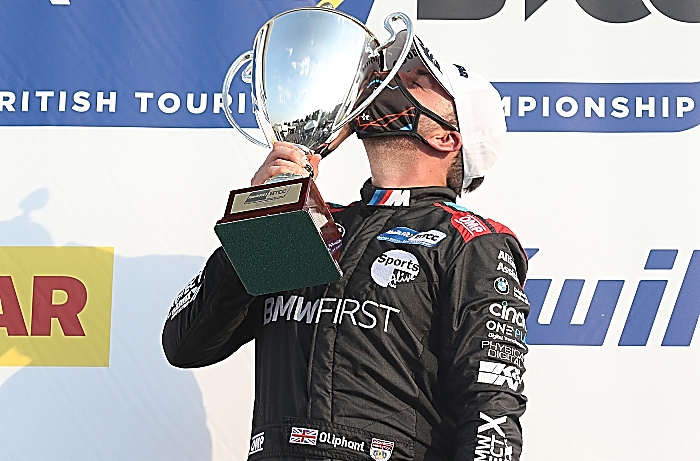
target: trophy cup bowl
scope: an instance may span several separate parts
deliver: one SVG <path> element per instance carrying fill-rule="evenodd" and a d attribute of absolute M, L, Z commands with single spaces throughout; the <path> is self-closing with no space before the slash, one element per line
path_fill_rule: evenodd
<path fill-rule="evenodd" d="M 229 68 L 223 83 L 223 93 L 227 99 L 224 109 L 227 120 L 249 141 L 270 150 L 276 141 L 295 143 L 309 153 L 327 155 L 329 146 L 337 139 L 342 129 L 372 102 L 397 73 L 400 66 L 395 66 L 371 94 L 363 90 L 368 78 L 385 65 L 383 51 L 394 43 L 396 35 L 390 23 L 398 19 L 404 22 L 408 37 L 397 61 L 402 63 L 410 48 L 413 33 L 410 20 L 403 13 L 393 13 L 383 23 L 392 36 L 383 44 L 356 18 L 328 7 L 311 7 L 290 10 L 270 19 L 256 34 L 253 49 L 240 55 Z M 247 292 L 257 295 L 334 282 L 343 278 L 338 262 L 341 245 L 341 235 L 312 178 L 295 175 L 278 175 L 262 185 L 231 191 L 224 216 L 216 223 L 215 232 Z M 240 78 L 250 85 L 253 111 L 265 141 L 260 141 L 241 129 L 231 112 L 229 90 L 234 77 L 245 66 Z"/>

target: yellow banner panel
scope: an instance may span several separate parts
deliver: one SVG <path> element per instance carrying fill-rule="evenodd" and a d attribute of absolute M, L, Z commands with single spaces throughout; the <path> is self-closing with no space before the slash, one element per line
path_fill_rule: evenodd
<path fill-rule="evenodd" d="M 84 366 L 105 367 L 109 365 L 114 250 L 108 247 L 0 247 L 0 366 Z"/>

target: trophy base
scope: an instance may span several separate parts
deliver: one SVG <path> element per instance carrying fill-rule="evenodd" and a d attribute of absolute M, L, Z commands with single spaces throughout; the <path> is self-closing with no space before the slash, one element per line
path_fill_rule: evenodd
<path fill-rule="evenodd" d="M 308 178 L 302 178 L 231 191 L 226 214 L 215 226 L 215 231 L 227 255 L 248 293 L 258 295 L 335 282 L 341 279 L 342 273 L 337 262 L 340 250 L 340 234 L 313 181 Z"/>

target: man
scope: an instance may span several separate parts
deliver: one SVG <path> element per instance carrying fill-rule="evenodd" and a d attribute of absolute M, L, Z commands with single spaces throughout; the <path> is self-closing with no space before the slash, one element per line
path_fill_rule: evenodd
<path fill-rule="evenodd" d="M 199 367 L 221 361 L 251 339 L 256 339 L 255 398 L 250 459 L 405 460 L 519 460 L 522 439 L 519 418 L 525 410 L 522 379 L 528 305 L 522 289 L 527 267 L 526 256 L 509 228 L 470 212 L 453 202 L 463 189 L 473 190 L 491 165 L 506 129 L 499 95 L 488 82 L 461 66 L 441 65 L 417 38 L 399 77 L 357 119 L 353 127 L 365 145 L 373 177 L 361 189 L 361 200 L 346 207 L 330 206 L 334 219 L 344 233 L 340 265 L 345 275 L 338 283 L 255 297 L 247 294 L 221 248 L 210 257 L 202 273 L 177 297 L 165 326 L 162 343 L 170 363 L 182 367 Z M 277 143 L 251 182 L 255 185 L 281 172 L 303 173 L 309 159 L 293 144 Z M 318 155 L 310 160 L 318 167 Z"/>

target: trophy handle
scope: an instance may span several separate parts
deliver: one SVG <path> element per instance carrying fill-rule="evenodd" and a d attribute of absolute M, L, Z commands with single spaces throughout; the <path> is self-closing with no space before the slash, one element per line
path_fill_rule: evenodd
<path fill-rule="evenodd" d="M 246 133 L 238 124 L 235 120 L 229 104 L 229 91 L 233 79 L 239 70 L 248 62 L 253 60 L 253 51 L 251 50 L 242 54 L 232 63 L 227 72 L 224 81 L 222 91 L 222 97 L 226 99 L 223 109 L 226 117 L 231 126 L 238 130 L 247 140 L 261 147 L 270 148 L 269 144 L 262 142 Z M 246 83 L 251 83 L 252 79 L 250 65 L 241 75 L 242 80 Z"/>
<path fill-rule="evenodd" d="M 384 21 L 384 27 L 392 34 L 387 41 L 375 49 L 369 51 L 370 57 L 377 57 L 384 50 L 394 43 L 396 38 L 396 34 L 390 22 L 397 20 L 401 20 L 405 25 L 407 34 L 404 46 L 393 68 L 382 82 L 373 92 L 370 96 L 340 122 L 332 132 L 336 132 L 367 108 L 371 103 L 396 75 L 409 52 L 413 42 L 414 35 L 412 23 L 409 17 L 403 13 L 396 12 L 387 16 Z"/>

